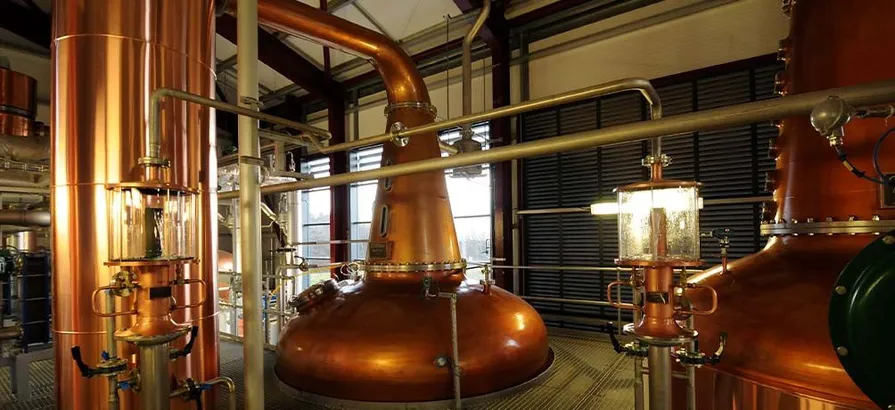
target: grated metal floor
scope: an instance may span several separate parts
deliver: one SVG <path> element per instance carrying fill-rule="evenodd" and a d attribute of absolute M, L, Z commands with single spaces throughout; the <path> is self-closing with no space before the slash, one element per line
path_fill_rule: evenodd
<path fill-rule="evenodd" d="M 555 356 L 553 372 L 532 388 L 519 394 L 486 404 L 469 407 L 470 410 L 591 410 L 601 409 L 624 410 L 633 409 L 633 376 L 631 359 L 615 353 L 608 341 L 601 335 L 552 329 L 550 337 Z M 9 387 L 10 372 L 8 368 L 0 368 L 0 410 L 35 410 L 54 409 L 53 396 L 53 364 L 50 360 L 32 363 L 32 399 L 25 402 L 17 402 Z M 265 355 L 265 396 L 267 409 L 329 410 L 325 408 L 297 402 L 288 394 L 280 389 L 278 381 L 272 371 L 275 358 L 272 352 Z M 239 389 L 240 403 L 243 395 L 242 345 L 230 342 L 221 342 L 221 369 L 223 374 L 233 378 Z M 226 403 L 221 403 L 221 409 L 225 408 Z"/>

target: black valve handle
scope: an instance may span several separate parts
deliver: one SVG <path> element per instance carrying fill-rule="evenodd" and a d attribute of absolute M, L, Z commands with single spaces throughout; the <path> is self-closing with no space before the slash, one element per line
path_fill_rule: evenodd
<path fill-rule="evenodd" d="M 81 353 L 80 346 L 73 346 L 71 350 L 72 357 L 76 364 L 82 376 L 86 378 L 92 378 L 97 374 L 96 370 L 91 368 L 83 362 Z"/>
<path fill-rule="evenodd" d="M 198 333 L 198 326 L 192 326 L 190 333 L 190 339 L 184 347 L 183 349 L 177 350 L 172 350 L 170 354 L 170 359 L 174 360 L 180 357 L 185 357 L 190 354 L 197 337 Z"/>
<path fill-rule="evenodd" d="M 618 353 L 624 353 L 625 351 L 616 337 L 615 332 L 615 328 L 612 322 L 607 322 L 605 327 L 607 331 L 614 350 Z"/>

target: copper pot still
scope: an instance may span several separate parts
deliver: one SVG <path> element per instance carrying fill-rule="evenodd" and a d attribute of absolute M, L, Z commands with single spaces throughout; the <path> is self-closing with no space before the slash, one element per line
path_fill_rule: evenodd
<path fill-rule="evenodd" d="M 299 296 L 298 315 L 289 322 L 277 345 L 276 375 L 287 385 L 320 398 L 357 402 L 403 403 L 447 400 L 453 398 L 452 366 L 446 363 L 452 355 L 451 309 L 449 299 L 425 297 L 424 284 L 428 284 L 428 293 L 456 293 L 462 397 L 478 396 L 516 386 L 542 373 L 551 363 L 545 324 L 532 306 L 501 288 L 466 283 L 443 171 L 437 171 L 379 180 L 365 277 L 358 281 L 321 283 Z M 259 22 L 274 29 L 313 38 L 326 44 L 372 58 L 384 80 L 389 98 L 388 125 L 412 127 L 431 123 L 435 118 L 426 86 L 412 61 L 397 44 L 377 33 L 292 0 L 259 0 Z M 441 157 L 437 134 L 414 137 L 406 144 L 385 143 L 383 154 L 383 166 Z"/>
<path fill-rule="evenodd" d="M 137 162 L 144 152 L 150 93 L 159 87 L 175 88 L 210 98 L 214 97 L 214 8 L 212 0 L 57 0 L 53 2 L 51 179 L 53 302 L 56 401 L 59 409 L 108 409 L 108 383 L 105 377 L 84 378 L 79 374 L 71 355 L 71 348 L 79 345 L 86 365 L 95 366 L 104 348 L 104 320 L 92 312 L 91 293 L 100 286 L 108 285 L 116 269 L 105 264 L 111 259 L 108 239 L 111 205 L 106 195 L 109 184 L 140 181 L 142 169 Z M 171 363 L 170 380 L 208 380 L 219 375 L 216 283 L 217 239 L 216 160 L 213 110 L 168 99 L 162 102 L 161 131 L 162 157 L 169 159 L 171 183 L 198 191 L 198 262 L 184 267 L 184 278 L 205 280 L 204 303 L 199 307 L 180 310 L 172 317 L 176 322 L 198 326 L 198 338 L 190 355 Z M 179 305 L 195 303 L 203 299 L 201 286 L 176 286 L 173 295 Z M 118 342 L 119 357 L 131 359 L 131 367 L 137 366 L 134 345 Z M 135 392 L 120 391 L 121 409 L 137 408 Z M 130 309 L 134 299 L 118 298 L 116 312 Z M 133 325 L 132 316 L 117 319 L 116 331 Z M 192 408 L 192 404 L 172 399 L 171 409 Z M 188 338 L 183 337 L 171 343 L 172 348 L 182 349 Z"/>
<path fill-rule="evenodd" d="M 698 370 L 697 396 L 699 409 L 801 409 L 876 408 L 848 376 L 838 360 L 830 338 L 827 323 L 829 303 L 836 278 L 848 262 L 878 236 L 872 234 L 796 235 L 782 234 L 770 238 L 765 250 L 730 264 L 730 273 L 721 274 L 719 267 L 692 279 L 717 289 L 720 306 L 714 315 L 695 319 L 703 351 L 716 349 L 719 333 L 725 330 L 729 336 L 724 356 L 717 366 Z M 895 11 L 895 2 L 884 0 L 856 2 L 836 0 L 784 1 L 784 10 L 791 18 L 791 35 L 780 43 L 780 60 L 787 62 L 785 74 L 778 76 L 778 91 L 795 94 L 892 78 L 895 55 L 889 52 L 895 28 L 888 19 Z M 895 210 L 881 207 L 880 186 L 857 178 L 844 168 L 827 142 L 810 125 L 807 117 L 783 119 L 774 151 L 778 152 L 774 201 L 763 227 L 820 221 L 895 219 Z M 861 169 L 872 171 L 871 154 L 873 145 L 887 127 L 883 119 L 855 121 L 846 126 L 846 142 L 851 160 Z M 895 169 L 895 156 L 880 157 L 883 171 Z M 679 385 L 675 397 L 685 397 L 685 386 Z"/>

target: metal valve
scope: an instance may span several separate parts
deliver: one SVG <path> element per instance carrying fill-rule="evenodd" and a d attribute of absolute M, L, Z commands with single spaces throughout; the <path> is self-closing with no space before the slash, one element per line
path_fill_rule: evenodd
<path fill-rule="evenodd" d="M 127 361 L 116 357 L 110 357 L 109 353 L 104 351 L 101 354 L 102 359 L 96 368 L 92 368 L 83 362 L 80 346 L 73 346 L 71 350 L 72 357 L 76 364 L 82 376 L 86 378 L 91 378 L 95 376 L 100 376 L 113 377 L 126 371 L 127 369 Z"/>
<path fill-rule="evenodd" d="M 723 331 L 720 335 L 720 341 L 718 349 L 712 355 L 707 355 L 699 350 L 698 340 L 694 340 L 694 347 L 692 351 L 684 349 L 675 351 L 673 354 L 677 362 L 684 366 L 700 367 L 704 365 L 714 365 L 720 362 L 727 340 L 727 333 Z"/>
<path fill-rule="evenodd" d="M 700 236 L 717 239 L 719 243 L 722 271 L 722 275 L 728 272 L 727 266 L 728 260 L 728 251 L 730 247 L 730 239 L 731 229 L 727 228 L 721 229 L 714 229 L 707 232 L 703 232 Z"/>
<path fill-rule="evenodd" d="M 612 322 L 608 322 L 605 327 L 605 328 L 608 333 L 614 349 L 617 353 L 623 353 L 627 356 L 632 357 L 642 357 L 644 358 L 648 356 L 648 346 L 637 341 L 630 342 L 623 345 L 620 342 L 616 337 L 615 333 L 616 329 Z"/>

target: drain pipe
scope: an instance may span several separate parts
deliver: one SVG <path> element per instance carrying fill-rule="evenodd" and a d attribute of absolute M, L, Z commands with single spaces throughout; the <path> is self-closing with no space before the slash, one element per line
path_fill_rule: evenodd
<path fill-rule="evenodd" d="M 239 168 L 240 188 L 239 195 L 240 225 L 243 229 L 240 233 L 240 271 L 243 275 L 244 351 L 244 374 L 245 410 L 262 410 L 264 406 L 264 369 L 263 365 L 264 331 L 262 320 L 262 268 L 260 190 L 260 153 L 258 124 L 255 119 L 241 115 L 238 124 Z M 237 5 L 237 64 L 237 84 L 240 106 L 254 111 L 258 111 L 258 75 L 257 71 L 258 51 L 258 0 L 240 0 Z"/>

